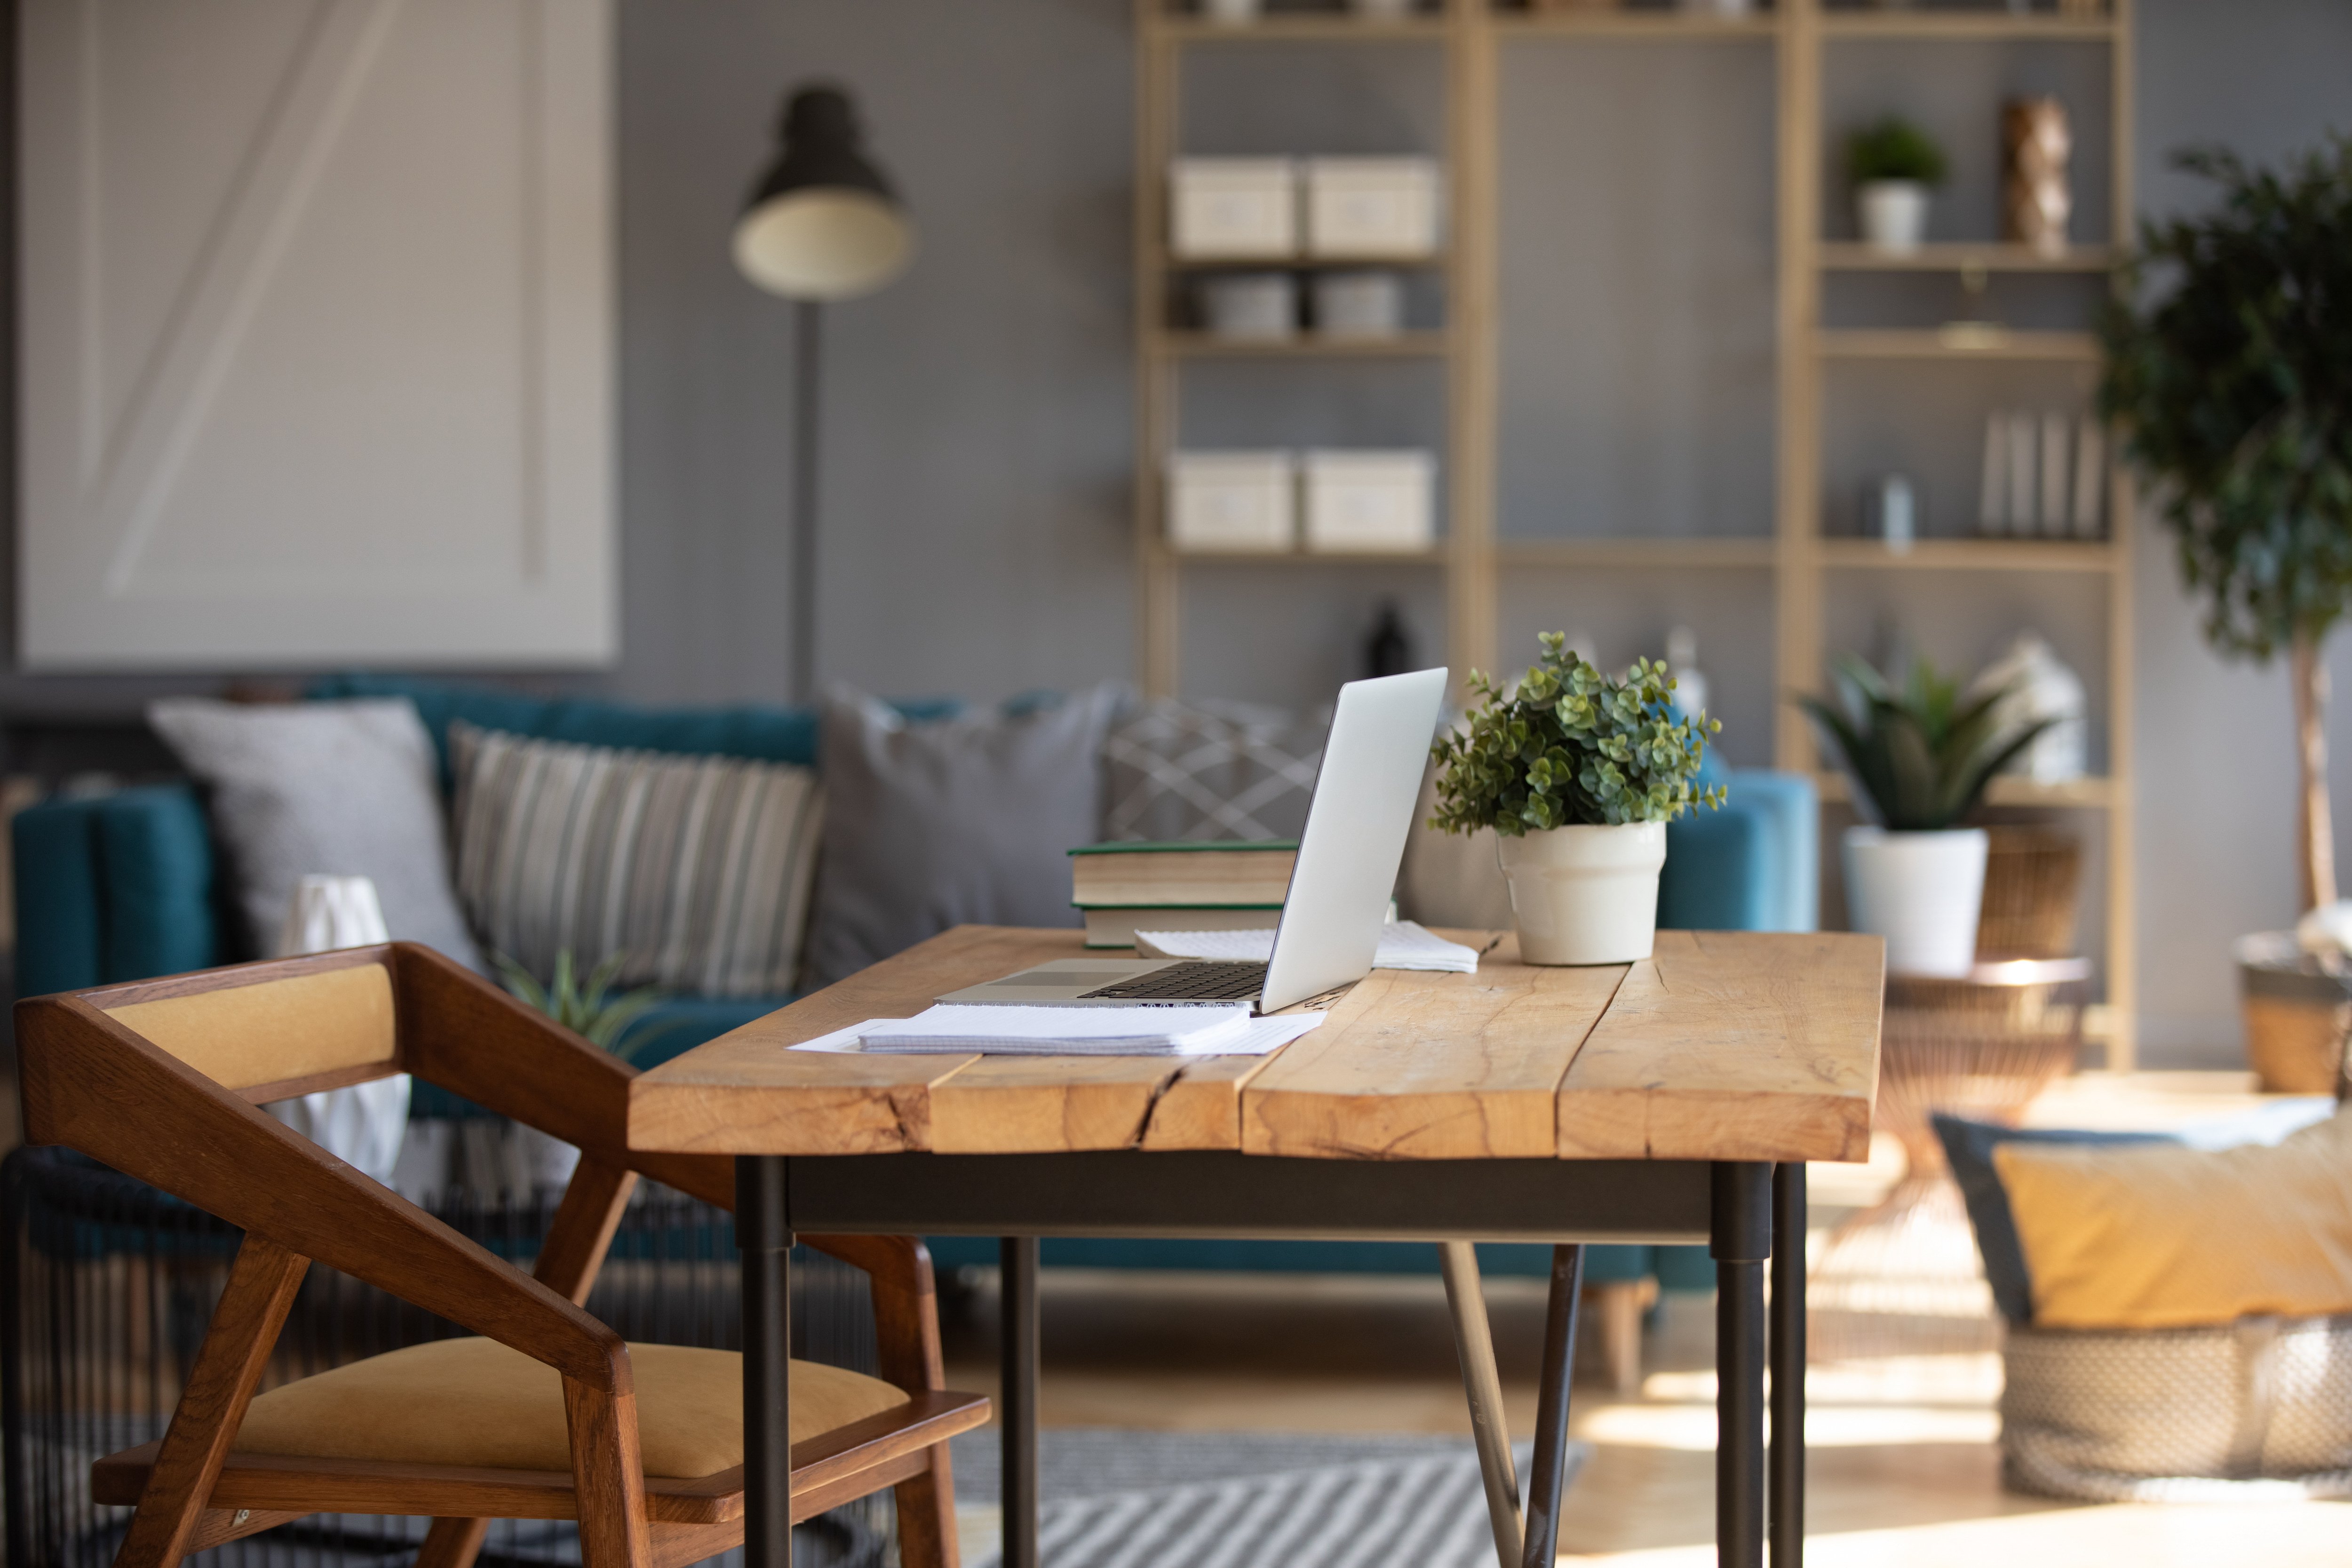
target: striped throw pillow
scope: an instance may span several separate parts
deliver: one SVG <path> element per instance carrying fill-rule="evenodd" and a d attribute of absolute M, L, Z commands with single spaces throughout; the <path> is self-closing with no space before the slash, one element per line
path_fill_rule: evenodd
<path fill-rule="evenodd" d="M 774 996 L 794 990 L 822 828 L 823 795 L 810 768 L 718 756 L 684 756 L 537 740 L 459 723 L 449 727 L 456 784 L 454 836 L 458 898 L 481 941 L 544 979 L 565 949 L 584 967 L 624 953 L 619 983 L 711 995 Z"/>

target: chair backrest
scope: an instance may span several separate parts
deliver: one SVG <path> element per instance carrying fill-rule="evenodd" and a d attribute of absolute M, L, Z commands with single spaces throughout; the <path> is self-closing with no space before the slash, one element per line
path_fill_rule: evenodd
<path fill-rule="evenodd" d="M 399 1039 L 392 975 L 379 955 L 359 963 L 281 975 L 233 970 L 143 987 L 126 987 L 91 999 L 106 1016 L 215 1082 L 253 1100 L 272 1100 L 385 1076 L 398 1069 Z"/>

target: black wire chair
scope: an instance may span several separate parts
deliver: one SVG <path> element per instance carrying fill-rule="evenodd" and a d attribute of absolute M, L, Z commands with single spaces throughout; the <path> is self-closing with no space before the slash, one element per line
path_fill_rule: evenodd
<path fill-rule="evenodd" d="M 242 1233 L 206 1213 L 67 1150 L 18 1148 L 0 1163 L 0 1208 L 7 1229 L 0 1258 L 0 1463 L 5 1463 L 6 1561 L 16 1568 L 109 1568 L 132 1510 L 89 1500 L 91 1460 L 163 1435 L 226 1279 Z M 650 1183 L 628 1209 L 586 1308 L 630 1340 L 740 1350 L 738 1269 L 730 1215 Z M 322 1265 L 312 1266 L 282 1334 L 264 1387 L 404 1346 L 464 1333 L 457 1326 Z M 190 1557 L 206 1568 L 374 1568 L 408 1563 L 431 1521 L 383 1516 L 318 1515 Z M 874 1321 L 865 1274 L 803 1247 L 793 1256 L 792 1354 L 869 1373 L 877 1371 Z M 528 1268 L 552 1218 L 557 1193 L 486 1193 L 457 1189 L 422 1205 L 489 1250 Z M 865 1568 L 895 1559 L 895 1518 L 886 1492 L 838 1509 L 794 1530 L 794 1568 Z M 478 1560 L 484 1565 L 580 1563 L 576 1527 L 562 1521 L 498 1521 Z M 735 1564 L 740 1551 L 711 1561 Z"/>

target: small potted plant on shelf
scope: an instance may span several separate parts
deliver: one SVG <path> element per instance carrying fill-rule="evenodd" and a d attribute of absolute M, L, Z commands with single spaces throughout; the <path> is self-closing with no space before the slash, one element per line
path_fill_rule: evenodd
<path fill-rule="evenodd" d="M 1847 170 L 1855 195 L 1859 227 L 1866 243 L 1879 251 L 1900 254 L 1917 250 L 1924 239 L 1930 191 L 1946 178 L 1946 159 L 1940 148 L 1924 131 L 1898 116 L 1889 116 L 1851 136 L 1847 149 Z"/>
<path fill-rule="evenodd" d="M 1942 677 L 1925 659 L 1915 661 L 1899 692 L 1861 658 L 1847 654 L 1833 664 L 1836 702 L 1804 695 L 1796 699 L 1841 762 L 1853 787 L 1856 805 L 1874 821 L 1847 828 L 1842 847 L 1850 925 L 1885 940 L 1888 973 L 1937 977 L 1964 977 L 1973 968 L 1990 840 L 1984 830 L 1958 826 L 1977 806 L 1992 777 L 2056 721 L 2045 719 L 2013 727 L 2003 724 L 2002 705 L 2011 693 L 2007 686 L 1963 698 L 1958 679 Z"/>
<path fill-rule="evenodd" d="M 1432 751 L 1439 769 L 1433 828 L 1465 834 L 1492 826 L 1517 922 L 1523 962 L 1540 964 L 1615 964 L 1650 956 L 1654 945 L 1659 876 L 1665 856 L 1665 825 L 1687 808 L 1722 805 L 1722 787 L 1695 788 L 1706 735 L 1720 730 L 1719 721 L 1678 713 L 1673 700 L 1675 682 L 1665 665 L 1640 659 L 1623 678 L 1608 677 L 1566 647 L 1564 633 L 1546 633 L 1538 663 L 1507 691 L 1475 670 L 1468 689 L 1482 700 Z"/>
<path fill-rule="evenodd" d="M 2204 600 L 2206 637 L 2221 655 L 2263 664 L 2286 654 L 2296 724 L 2298 893 L 2307 941 L 2284 931 L 2245 936 L 2237 950 L 2250 1057 L 2266 1089 L 2314 1093 L 2334 1087 L 2352 976 L 2342 937 L 2352 936 L 2352 907 L 2338 903 L 2324 726 L 2329 689 L 2323 645 L 2352 607 L 2352 138 L 2340 137 L 2274 171 L 2253 169 L 2222 151 L 2186 153 L 2179 163 L 2219 184 L 2221 201 L 2193 217 L 2147 226 L 2106 318 L 2101 408 L 2119 427 L 2125 458 L 2153 483 L 2152 501 L 2173 534 L 2183 584 Z"/>

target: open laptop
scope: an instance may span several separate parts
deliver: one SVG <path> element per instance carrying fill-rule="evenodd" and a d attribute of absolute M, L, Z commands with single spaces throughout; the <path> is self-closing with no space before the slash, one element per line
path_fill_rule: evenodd
<path fill-rule="evenodd" d="M 1260 1014 L 1271 1013 L 1350 985 L 1370 972 L 1413 817 L 1428 752 L 1441 714 L 1449 672 L 1436 668 L 1342 686 L 1268 963 L 1174 960 L 1061 960 L 937 997 L 952 1004 L 1134 1005 L 1246 1001 Z"/>

